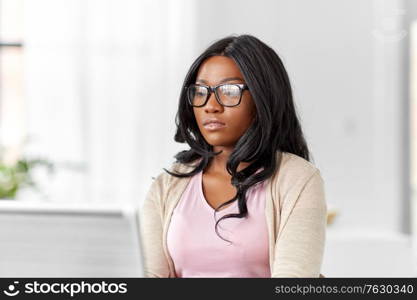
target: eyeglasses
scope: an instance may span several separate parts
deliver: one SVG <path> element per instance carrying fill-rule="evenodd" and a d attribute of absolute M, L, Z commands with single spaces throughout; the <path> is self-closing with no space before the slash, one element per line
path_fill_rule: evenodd
<path fill-rule="evenodd" d="M 191 106 L 196 107 L 200 107 L 204 106 L 207 102 L 212 92 L 214 92 L 216 99 L 220 105 L 228 107 L 236 106 L 240 104 L 243 91 L 249 88 L 246 84 L 221 84 L 213 87 L 205 85 L 197 84 L 192 84 L 187 87 L 187 98 Z"/>

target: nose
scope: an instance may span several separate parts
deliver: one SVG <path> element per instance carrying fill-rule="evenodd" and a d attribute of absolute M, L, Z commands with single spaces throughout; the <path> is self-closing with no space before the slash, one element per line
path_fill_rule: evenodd
<path fill-rule="evenodd" d="M 223 110 L 223 106 L 219 103 L 218 102 L 216 98 L 214 91 L 210 96 L 205 106 L 204 105 L 205 112 L 209 113 L 221 111 Z"/>

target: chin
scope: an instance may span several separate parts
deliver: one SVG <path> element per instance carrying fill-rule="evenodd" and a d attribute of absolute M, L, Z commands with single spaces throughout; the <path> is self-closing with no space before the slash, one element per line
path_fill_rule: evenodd
<path fill-rule="evenodd" d="M 209 139 L 206 139 L 206 142 L 210 145 L 214 147 L 232 147 L 236 144 L 229 141 L 225 141 Z"/>
<path fill-rule="evenodd" d="M 232 139 L 231 141 L 230 137 L 226 138 L 227 135 L 223 134 L 225 133 L 220 133 L 214 132 L 213 133 L 203 134 L 203 136 L 206 142 L 210 145 L 214 147 L 214 146 L 225 147 L 230 147 L 236 144 L 237 140 Z"/>
<path fill-rule="evenodd" d="M 220 147 L 224 145 L 225 144 L 217 141 L 206 140 L 206 142 L 210 145 L 214 147 Z"/>

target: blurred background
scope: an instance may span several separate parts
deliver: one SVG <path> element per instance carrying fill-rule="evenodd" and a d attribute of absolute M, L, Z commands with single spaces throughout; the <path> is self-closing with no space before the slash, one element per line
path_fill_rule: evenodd
<path fill-rule="evenodd" d="M 187 0 L 100 0 L 0 0 L 0 229 L 0 276 L 136 276 L 135 251 L 131 244 L 133 231 L 121 238 L 132 227 L 120 219 L 107 222 L 102 217 L 130 213 L 140 206 L 153 178 L 173 162 L 175 153 L 189 147 L 174 142 L 175 117 L 180 89 L 186 73 L 193 60 L 212 42 L 227 35 L 248 33 L 256 36 L 276 50 L 286 66 L 292 85 L 296 104 L 315 165 L 321 170 L 325 183 L 329 220 L 322 273 L 328 277 L 417 277 L 417 2 L 410 0 L 258 0 L 197 1 Z M 91 231 L 89 236 L 69 235 L 71 239 L 61 237 L 63 227 Z M 82 215 L 93 218 L 85 222 L 77 218 Z"/>

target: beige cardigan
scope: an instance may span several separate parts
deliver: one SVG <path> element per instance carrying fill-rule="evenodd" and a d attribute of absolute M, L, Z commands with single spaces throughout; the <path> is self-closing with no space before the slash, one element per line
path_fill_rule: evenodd
<path fill-rule="evenodd" d="M 312 164 L 299 156 L 285 152 L 277 152 L 277 163 L 280 167 L 273 177 L 267 179 L 267 186 L 265 213 L 268 228 L 269 244 L 269 256 L 271 277 L 319 277 L 324 251 L 327 209 L 324 188 L 324 183 L 319 170 Z M 173 210 L 178 202 L 191 177 L 179 178 L 170 175 L 164 171 L 154 180 L 138 213 L 144 259 L 145 277 L 176 277 L 174 263 L 167 250 L 167 231 Z M 189 172 L 192 168 L 184 164 L 174 163 L 169 171 Z M 205 259 L 203 253 L 201 259 Z"/>

